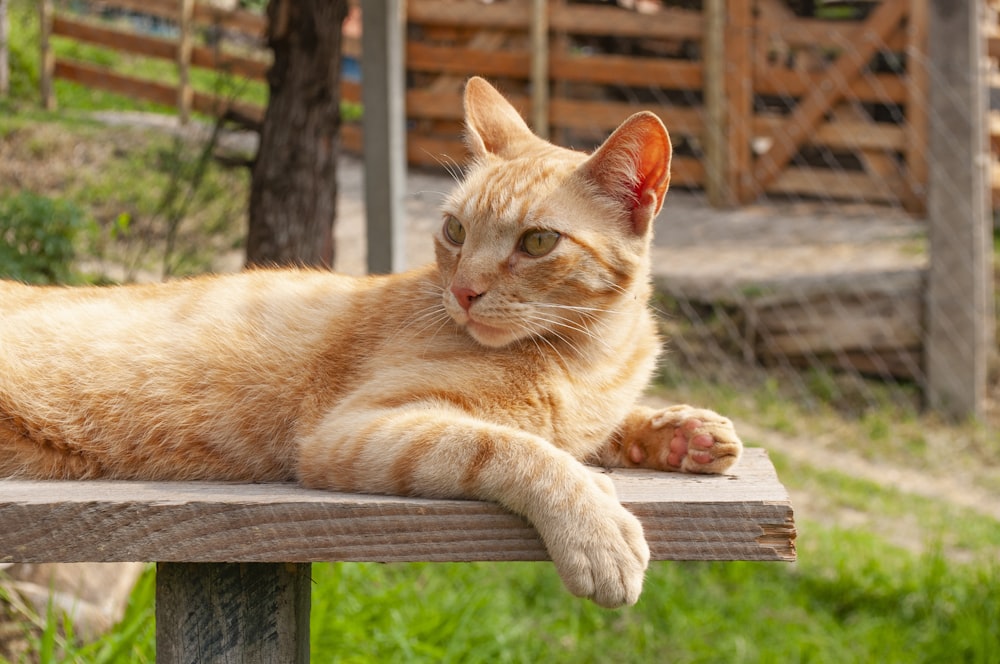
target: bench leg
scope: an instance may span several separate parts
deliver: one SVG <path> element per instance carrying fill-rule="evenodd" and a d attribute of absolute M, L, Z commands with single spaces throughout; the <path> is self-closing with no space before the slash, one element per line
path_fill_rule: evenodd
<path fill-rule="evenodd" d="M 307 663 L 309 659 L 310 564 L 260 563 L 158 563 L 156 582 L 156 643 L 158 664 L 228 662 L 272 664 L 276 662 Z"/>

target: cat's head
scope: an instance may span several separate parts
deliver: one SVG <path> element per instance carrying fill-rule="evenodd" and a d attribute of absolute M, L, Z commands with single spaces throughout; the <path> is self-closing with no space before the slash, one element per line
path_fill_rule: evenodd
<path fill-rule="evenodd" d="M 622 302 L 648 298 L 648 254 L 654 217 L 660 210 L 668 187 L 671 147 L 666 129 L 655 115 L 645 112 L 632 115 L 591 155 L 561 148 L 535 136 L 512 106 L 482 78 L 470 79 L 465 94 L 467 143 L 473 158 L 463 181 L 443 205 L 443 224 L 436 237 L 436 254 L 445 289 L 443 294 L 445 309 L 478 343 L 495 348 L 531 337 L 569 341 L 590 334 L 598 322 L 620 309 Z"/>

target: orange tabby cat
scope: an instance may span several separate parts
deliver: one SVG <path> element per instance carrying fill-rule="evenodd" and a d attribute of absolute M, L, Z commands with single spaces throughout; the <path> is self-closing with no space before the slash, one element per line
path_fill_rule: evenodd
<path fill-rule="evenodd" d="M 398 275 L 356 278 L 309 270 L 264 270 L 145 286 L 102 288 L 41 288 L 0 281 L 0 476 L 47 478 L 211 479 L 257 481 L 296 480 L 306 486 L 337 490 L 493 500 L 528 518 L 535 525 L 568 589 L 608 607 L 636 602 L 650 554 L 639 522 L 617 502 L 610 480 L 583 463 L 722 473 L 736 463 L 742 448 L 729 420 L 709 411 L 680 406 L 657 411 L 634 406 L 650 377 L 660 347 L 649 308 L 649 248 L 653 222 L 668 189 L 671 146 L 663 124 L 651 113 L 634 114 L 590 157 L 535 138 L 514 109 L 486 82 L 475 77 L 466 85 L 465 104 L 471 162 L 467 176 L 444 205 L 442 230 L 435 236 L 437 264 Z"/>

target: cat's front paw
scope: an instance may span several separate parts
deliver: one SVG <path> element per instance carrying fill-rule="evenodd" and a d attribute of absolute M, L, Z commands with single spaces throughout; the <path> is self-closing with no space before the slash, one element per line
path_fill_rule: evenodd
<path fill-rule="evenodd" d="M 652 412 L 643 424 L 632 431 L 623 444 L 623 453 L 629 465 L 665 470 L 713 474 L 724 473 L 736 464 L 742 452 L 742 444 L 731 421 L 713 411 L 684 405 L 678 405 Z"/>
<path fill-rule="evenodd" d="M 612 484 L 606 476 L 594 475 L 593 481 L 598 485 L 576 500 L 574 508 L 557 514 L 553 522 L 536 522 L 551 557 L 567 589 L 575 595 L 588 598 L 603 607 L 612 608 L 635 604 L 642 590 L 645 571 L 649 563 L 650 553 L 640 521 L 619 503 Z"/>

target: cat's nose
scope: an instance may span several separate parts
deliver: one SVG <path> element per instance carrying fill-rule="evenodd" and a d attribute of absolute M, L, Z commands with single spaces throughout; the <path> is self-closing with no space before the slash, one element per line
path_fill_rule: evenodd
<path fill-rule="evenodd" d="M 475 300 L 481 297 L 482 293 L 479 293 L 472 289 L 467 287 L 452 285 L 451 291 L 459 304 L 464 310 L 468 311 Z"/>

